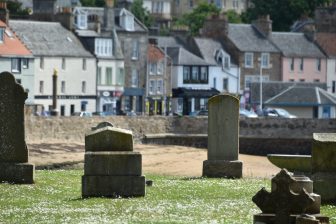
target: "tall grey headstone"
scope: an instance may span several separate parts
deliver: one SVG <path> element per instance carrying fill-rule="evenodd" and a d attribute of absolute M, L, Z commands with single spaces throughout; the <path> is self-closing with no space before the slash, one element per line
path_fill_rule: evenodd
<path fill-rule="evenodd" d="M 203 176 L 212 177 L 242 178 L 242 162 L 238 160 L 239 148 L 239 102 L 238 98 L 228 94 L 223 95 L 218 95 L 213 97 L 209 100 L 208 135 L 208 160 L 203 162 Z"/>
<path fill-rule="evenodd" d="M 14 76 L 7 72 L 0 73 L 0 182 L 21 183 L 29 184 L 34 182 L 34 165 L 28 163 L 28 151 L 25 140 L 24 119 L 24 103 L 27 98 L 27 94 L 21 85 L 16 82 Z"/>

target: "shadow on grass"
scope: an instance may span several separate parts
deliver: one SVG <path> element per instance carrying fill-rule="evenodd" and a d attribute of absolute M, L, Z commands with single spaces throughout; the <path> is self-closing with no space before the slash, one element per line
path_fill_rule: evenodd
<path fill-rule="evenodd" d="M 184 177 L 179 180 L 181 180 L 185 181 L 198 180 L 204 180 L 207 178 L 201 177 Z"/>

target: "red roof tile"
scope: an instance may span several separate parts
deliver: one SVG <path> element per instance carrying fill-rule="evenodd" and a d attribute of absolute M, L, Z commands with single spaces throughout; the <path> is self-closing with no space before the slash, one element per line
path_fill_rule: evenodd
<path fill-rule="evenodd" d="M 317 33 L 316 36 L 316 40 L 317 42 L 326 53 L 329 57 L 336 57 L 336 33 Z"/>
<path fill-rule="evenodd" d="M 164 52 L 157 47 L 153 45 L 149 45 L 148 50 L 148 59 L 150 62 L 154 62 L 164 59 Z"/>
<path fill-rule="evenodd" d="M 0 20 L 0 27 L 6 27 L 7 32 L 9 31 L 12 34 L 10 38 L 7 34 L 7 33 L 4 33 L 4 40 L 1 44 L 0 42 L 0 57 L 3 56 L 31 56 L 32 54 L 28 49 L 20 40 L 15 34 L 5 23 Z"/>

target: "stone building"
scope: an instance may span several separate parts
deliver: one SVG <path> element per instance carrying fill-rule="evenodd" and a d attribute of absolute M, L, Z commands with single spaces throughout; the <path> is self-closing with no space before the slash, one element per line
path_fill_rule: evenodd
<path fill-rule="evenodd" d="M 281 52 L 269 39 L 269 37 L 272 32 L 272 21 L 267 17 L 263 17 L 259 19 L 252 24 L 229 24 L 224 16 L 217 17 L 214 17 L 207 20 L 202 30 L 202 36 L 211 37 L 221 41 L 225 48 L 240 68 L 240 86 L 241 90 L 249 90 L 251 82 L 259 81 L 261 76 L 263 81 L 281 81 Z"/>
<path fill-rule="evenodd" d="M 97 101 L 96 112 L 102 112 L 106 115 L 114 115 L 119 114 L 123 110 L 121 98 L 124 92 L 125 73 L 124 70 L 124 58 L 118 37 L 115 30 L 115 19 L 113 6 L 106 5 L 106 8 L 80 7 L 76 7 L 73 13 L 75 17 L 76 32 L 84 45 L 91 53 L 95 55 L 97 62 Z"/>
<path fill-rule="evenodd" d="M 166 52 L 165 53 L 166 49 L 161 49 L 154 44 L 150 44 L 148 47 L 147 60 L 147 79 L 146 104 L 146 114 L 153 115 L 164 115 L 169 114 L 171 106 L 171 101 L 170 103 L 172 93 L 171 80 L 172 63 Z"/>
<path fill-rule="evenodd" d="M 9 25 L 31 51 L 35 58 L 34 69 L 34 103 L 39 104 L 44 106 L 45 110 L 51 110 L 52 98 L 52 75 L 56 69 L 58 72 L 58 106 L 57 110 L 60 111 L 60 115 L 68 116 L 75 112 L 84 111 L 94 112 L 96 108 L 96 61 L 92 54 L 85 49 L 77 37 L 70 31 L 64 28 L 60 23 L 52 22 L 26 21 L 20 20 L 10 20 Z"/>
<path fill-rule="evenodd" d="M 250 0 L 207 0 L 208 3 L 212 3 L 216 5 L 222 12 L 230 10 L 233 10 L 240 14 L 241 13 L 247 9 L 250 5 Z M 175 17 L 181 17 L 184 13 L 189 13 L 195 8 L 202 2 L 204 2 L 204 0 L 174 0 L 172 4 L 172 16 Z"/>

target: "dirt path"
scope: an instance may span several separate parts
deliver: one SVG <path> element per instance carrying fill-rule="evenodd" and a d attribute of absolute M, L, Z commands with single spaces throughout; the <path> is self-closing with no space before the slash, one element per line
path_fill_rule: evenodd
<path fill-rule="evenodd" d="M 174 175 L 177 176 L 202 176 L 202 162 L 207 159 L 206 149 L 202 149 L 190 147 L 166 145 L 153 145 L 135 144 L 135 151 L 141 152 L 143 156 L 143 173 Z M 27 145 L 30 151 L 30 162 L 34 163 L 37 166 L 49 166 L 55 164 L 71 164 L 84 162 L 84 145 L 80 143 L 62 143 L 55 142 L 51 143 L 32 143 Z M 241 154 L 239 160 L 243 161 L 243 175 L 246 177 L 269 177 L 277 173 L 280 170 L 269 162 L 266 157 L 245 155 Z"/>

